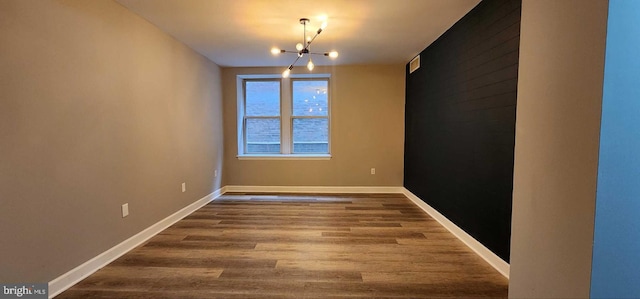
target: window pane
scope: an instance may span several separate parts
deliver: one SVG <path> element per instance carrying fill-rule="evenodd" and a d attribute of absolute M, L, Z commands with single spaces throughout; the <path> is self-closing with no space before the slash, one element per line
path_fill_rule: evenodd
<path fill-rule="evenodd" d="M 324 118 L 293 118 L 293 153 L 328 153 L 328 119 Z"/>
<path fill-rule="evenodd" d="M 246 81 L 245 90 L 245 116 L 280 116 L 280 81 Z"/>
<path fill-rule="evenodd" d="M 251 153 L 255 154 L 264 153 L 280 153 L 280 119 L 262 118 L 246 118 L 246 153 Z"/>
<path fill-rule="evenodd" d="M 293 83 L 293 116 L 328 116 L 328 81 L 324 80 L 295 80 Z"/>

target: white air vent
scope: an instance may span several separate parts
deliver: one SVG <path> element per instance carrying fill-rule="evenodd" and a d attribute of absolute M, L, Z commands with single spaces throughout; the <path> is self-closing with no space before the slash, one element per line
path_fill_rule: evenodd
<path fill-rule="evenodd" d="M 418 55 L 410 61 L 410 73 L 412 73 L 420 67 L 420 55 Z"/>

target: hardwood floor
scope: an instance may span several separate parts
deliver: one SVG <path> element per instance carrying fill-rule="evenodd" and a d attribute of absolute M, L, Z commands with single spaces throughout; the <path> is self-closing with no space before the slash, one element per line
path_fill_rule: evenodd
<path fill-rule="evenodd" d="M 507 297 L 508 280 L 501 275 L 412 202 L 400 194 L 334 195 L 257 195 L 225 194 L 61 294 L 57 298 L 351 298 Z"/>

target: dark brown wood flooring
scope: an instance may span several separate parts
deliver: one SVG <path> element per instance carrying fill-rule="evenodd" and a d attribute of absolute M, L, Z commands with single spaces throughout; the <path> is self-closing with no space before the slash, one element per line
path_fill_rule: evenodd
<path fill-rule="evenodd" d="M 405 197 L 399 194 L 335 195 L 257 195 L 225 194 L 187 217 L 61 294 L 56 298 L 344 298 L 364 298 L 507 297 L 508 281 L 444 228 Z"/>

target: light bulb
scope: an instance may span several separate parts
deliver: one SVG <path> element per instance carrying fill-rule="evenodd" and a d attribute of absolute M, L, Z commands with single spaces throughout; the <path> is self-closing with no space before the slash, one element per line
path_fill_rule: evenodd
<path fill-rule="evenodd" d="M 320 29 L 323 30 L 327 27 L 327 23 L 325 20 L 321 25 Z"/>
<path fill-rule="evenodd" d="M 281 54 L 281 50 L 277 48 L 276 49 L 275 47 L 271 49 L 271 53 L 274 55 L 278 55 L 280 52 Z"/>
<path fill-rule="evenodd" d="M 296 45 L 296 49 L 299 51 L 300 51 L 304 49 L 304 47 L 301 43 L 297 43 Z"/>
<path fill-rule="evenodd" d="M 337 58 L 338 56 L 338 52 L 336 51 L 333 51 L 329 52 L 329 57 L 332 58 Z"/>
<path fill-rule="evenodd" d="M 308 70 L 311 71 L 313 70 L 315 66 L 314 65 L 311 59 L 309 59 L 309 61 L 307 65 Z"/>
<path fill-rule="evenodd" d="M 290 69 L 286 69 L 282 74 L 282 77 L 285 78 L 289 77 L 290 73 Z"/>

